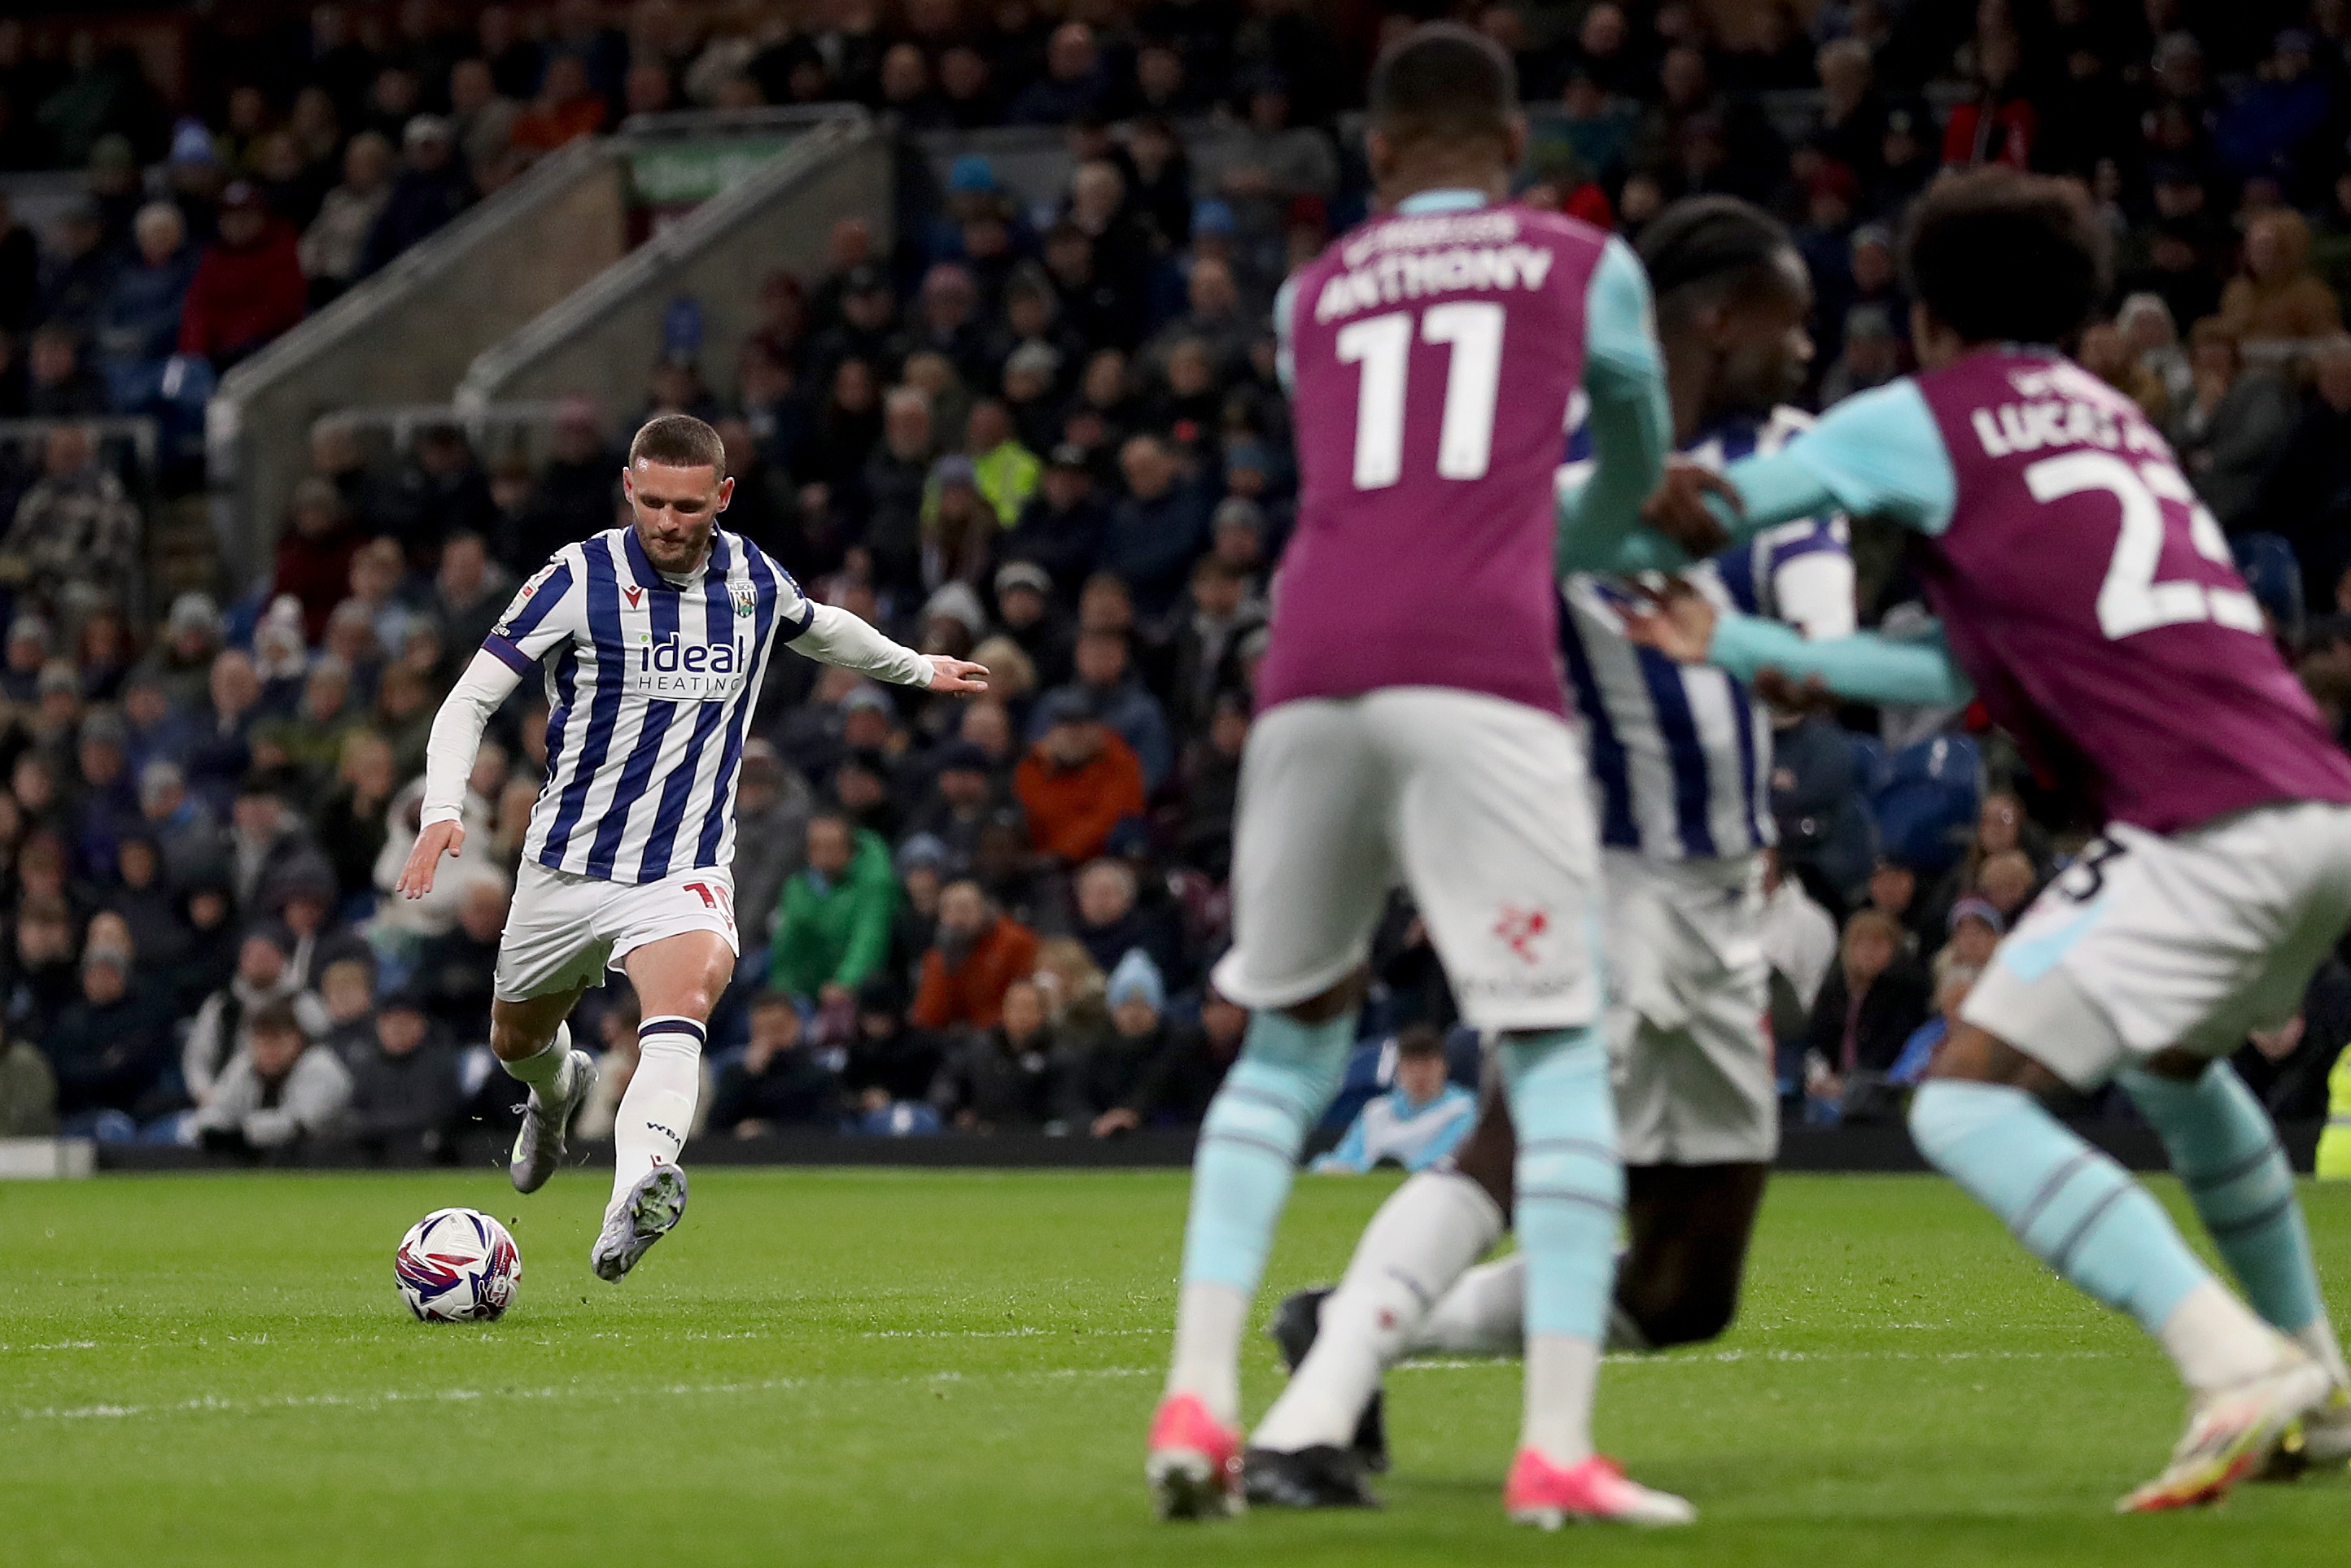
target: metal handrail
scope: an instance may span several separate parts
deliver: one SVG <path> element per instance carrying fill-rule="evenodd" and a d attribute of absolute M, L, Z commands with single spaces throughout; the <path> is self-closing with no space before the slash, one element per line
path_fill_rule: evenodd
<path fill-rule="evenodd" d="M 569 345 L 585 325 L 699 250 L 757 217 L 780 192 L 844 149 L 880 133 L 871 117 L 861 112 L 825 116 L 758 173 L 705 202 L 676 225 L 659 232 L 639 247 L 474 361 L 452 397 L 456 407 L 471 410 L 495 401 L 498 389 L 543 356 Z"/>
<path fill-rule="evenodd" d="M 447 225 L 237 366 L 225 376 L 214 396 L 235 400 L 277 374 L 315 360 L 355 329 L 403 306 L 413 287 L 447 269 L 483 228 L 519 219 L 564 193 L 580 173 L 615 155 L 619 146 L 616 137 L 588 137 L 570 142 L 536 162 L 509 186 L 466 209 Z"/>
<path fill-rule="evenodd" d="M 89 431 L 97 442 L 128 439 L 143 470 L 152 474 L 155 468 L 159 448 L 159 423 L 150 415 L 107 415 L 0 419 L 0 444 L 26 444 L 60 428 L 79 428 Z"/>

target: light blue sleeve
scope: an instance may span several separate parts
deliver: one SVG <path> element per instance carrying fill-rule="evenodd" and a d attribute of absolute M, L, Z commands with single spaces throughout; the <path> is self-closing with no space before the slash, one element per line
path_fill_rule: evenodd
<path fill-rule="evenodd" d="M 1316 1173 L 1332 1174 L 1365 1174 L 1370 1168 L 1366 1149 L 1366 1131 L 1364 1115 L 1360 1112 L 1347 1129 L 1339 1144 L 1327 1153 L 1313 1161 L 1311 1169 Z"/>
<path fill-rule="evenodd" d="M 1292 342 L 1292 313 L 1297 293 L 1295 276 L 1284 280 L 1278 289 L 1272 307 L 1272 320 L 1276 340 L 1276 366 L 1278 378 L 1285 395 L 1294 392 L 1295 361 Z"/>
<path fill-rule="evenodd" d="M 1478 1103 L 1476 1097 L 1454 1085 L 1447 1095 L 1451 1109 L 1445 1129 L 1421 1147 L 1407 1164 L 1408 1170 L 1416 1173 L 1429 1167 L 1448 1155 L 1465 1141 L 1478 1119 Z"/>
<path fill-rule="evenodd" d="M 1656 486 L 1672 442 L 1671 418 L 1647 279 L 1637 259 L 1621 239 L 1610 238 L 1587 285 L 1583 388 L 1591 403 L 1587 422 L 1593 457 L 1591 473 L 1580 487 L 1559 500 L 1558 564 L 1561 570 L 1631 570 L 1656 564 L 1656 547 L 1662 545 L 1677 564 L 1683 559 L 1660 538 L 1640 545 L 1639 509 Z"/>
<path fill-rule="evenodd" d="M 1940 433 L 1915 382 L 1906 378 L 1836 403 L 1812 429 L 1793 437 L 1775 454 L 1740 460 L 1725 472 L 1744 502 L 1744 517 L 1734 517 L 1718 503 L 1716 509 L 1735 538 L 1745 538 L 1769 527 L 1826 510 L 1841 510 L 1852 516 L 1884 516 L 1927 535 L 1940 534 L 1949 524 L 1955 501 L 1956 477 Z"/>
<path fill-rule="evenodd" d="M 1972 699 L 1972 685 L 1950 655 L 1939 624 L 1930 623 L 1914 636 L 1892 637 L 1872 632 L 1812 641 L 1792 627 L 1758 617 L 1725 612 L 1719 616 L 1707 657 L 1711 663 L 1750 683 L 1765 668 L 1799 681 L 1816 674 L 1834 694 L 1859 702 L 1959 706 Z"/>

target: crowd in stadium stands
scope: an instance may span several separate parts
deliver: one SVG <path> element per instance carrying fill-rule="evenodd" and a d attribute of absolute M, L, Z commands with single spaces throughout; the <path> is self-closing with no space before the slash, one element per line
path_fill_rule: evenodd
<path fill-rule="evenodd" d="M 644 110 L 856 99 L 915 130 L 1059 127 L 1071 161 L 1065 191 L 1039 203 L 968 153 L 893 249 L 844 221 L 821 274 L 768 277 L 758 329 L 734 361 L 653 366 L 644 404 L 716 422 L 739 488 L 728 517 L 823 597 L 995 673 L 984 701 L 934 700 L 779 658 L 743 760 L 737 883 L 745 957 L 716 1023 L 701 1114 L 710 1133 L 1046 1128 L 1085 1136 L 1197 1121 L 1246 1022 L 1206 981 L 1221 944 L 1237 774 L 1296 480 L 1267 308 L 1284 274 L 1364 210 L 1366 172 L 1340 125 L 1376 36 L 1343 36 L 1306 0 L 933 0 L 467 7 L 410 0 L 392 7 L 317 6 L 306 26 L 214 55 L 177 123 L 127 59 L 76 41 L 62 60 L 31 58 L 21 26 L 0 19 L 0 166 L 86 168 L 88 200 L 37 237 L 0 213 L 0 415 L 154 411 L 257 348 L 559 145 Z M 516 588 L 558 546 L 615 522 L 620 445 L 584 399 L 566 407 L 543 461 L 480 455 L 456 427 L 428 427 L 387 464 L 331 416 L 320 423 L 266 580 L 136 612 L 141 510 L 83 431 L 63 423 L 6 489 L 0 848 L 7 867 L 0 1133 L 53 1128 L 260 1151 L 330 1139 L 427 1150 L 513 1107 L 482 1046 L 498 934 L 546 745 L 535 685 L 499 719 L 474 772 L 465 854 L 422 903 L 386 897 L 415 826 L 423 743 L 438 699 Z M 1635 235 L 1666 201 L 1693 191 L 1747 195 L 1789 221 L 1818 292 L 1812 400 L 1822 406 L 1906 370 L 1909 323 L 1895 256 L 1905 204 L 1943 169 L 1998 161 L 2076 175 L 2115 234 L 2118 284 L 2079 353 L 2168 432 L 2316 699 L 2339 727 L 2351 718 L 2351 5 L 2096 0 L 1826 0 L 1718 41 L 1693 4 L 1477 5 L 1449 6 L 1514 52 L 1537 126 L 1522 197 Z M 2005 927 L 2082 839 L 2065 779 L 2035 777 L 1967 714 L 1843 710 L 1780 719 L 1769 942 L 1784 1098 L 1792 1121 L 1885 1121 Z M 1377 937 L 1373 1005 L 1333 1128 L 1384 1094 L 1377 1127 L 1457 1114 L 1426 1067 L 1435 1030 L 1458 1080 L 1476 1071 L 1423 929 L 1400 900 Z M 2248 1042 L 2240 1065 L 2282 1116 L 2310 1117 L 2351 1024 L 2351 967 L 2330 961 L 2288 1029 Z M 580 1033 L 608 1045 L 591 1136 L 628 1080 L 635 1023 L 617 978 Z M 1900 620 L 1917 595 L 1881 534 L 1856 527 L 1866 621 Z"/>

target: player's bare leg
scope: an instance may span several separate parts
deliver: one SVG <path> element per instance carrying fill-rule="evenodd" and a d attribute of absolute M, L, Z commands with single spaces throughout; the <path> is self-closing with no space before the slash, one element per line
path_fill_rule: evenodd
<path fill-rule="evenodd" d="M 1913 1103 L 1909 1124 L 1922 1154 L 2001 1218 L 2029 1250 L 2087 1294 L 2132 1314 L 2171 1356 L 2192 1397 L 2189 1426 L 2165 1471 L 2118 1504 L 2125 1511 L 2152 1511 L 2214 1501 L 2262 1467 L 2303 1418 L 2326 1403 L 2335 1382 L 2328 1368 L 2238 1301 L 2197 1259 L 2151 1195 L 2051 1115 L 2037 1098 L 2063 1087 L 2055 1073 L 1978 1026 L 1959 1023 Z M 2157 1058 L 2158 1077 L 2183 1070 L 2181 1060 Z"/>
<path fill-rule="evenodd" d="M 1254 1012 L 1241 1054 L 1208 1109 L 1196 1155 L 1171 1371 L 1149 1437 L 1146 1479 L 1161 1517 L 1192 1519 L 1238 1512 L 1243 1508 L 1238 1359 L 1240 1338 L 1303 1142 L 1335 1092 L 1364 994 L 1364 977 L 1360 970 L 1328 991 L 1288 1009 Z"/>
<path fill-rule="evenodd" d="M 524 1117 L 510 1155 L 509 1174 L 516 1189 L 528 1195 L 543 1186 L 562 1161 L 569 1122 L 597 1079 L 596 1067 L 589 1054 L 574 1050 L 566 1020 L 586 988 L 582 985 L 559 993 L 516 1001 L 493 999 L 489 1042 L 503 1069 L 529 1089 Z"/>
<path fill-rule="evenodd" d="M 707 1019 L 732 976 L 735 956 L 725 937 L 716 931 L 693 930 L 646 944 L 629 952 L 622 962 L 640 1001 L 639 1061 L 618 1109 L 614 1130 L 616 1171 L 605 1223 L 590 1254 L 593 1270 L 606 1281 L 618 1281 L 683 1217 L 688 1186 L 677 1162 L 696 1112 Z"/>

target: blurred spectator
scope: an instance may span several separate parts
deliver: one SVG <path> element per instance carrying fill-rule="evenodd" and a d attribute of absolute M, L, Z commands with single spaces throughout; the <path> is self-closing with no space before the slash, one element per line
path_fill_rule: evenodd
<path fill-rule="evenodd" d="M 1015 791 L 1026 812 L 1034 849 L 1070 866 L 1099 856 L 1119 821 L 1142 815 L 1145 808 L 1144 775 L 1133 749 L 1103 723 L 1090 697 L 1082 691 L 1064 688 L 1039 704 L 1045 728 L 1015 771 Z"/>
<path fill-rule="evenodd" d="M 510 908 L 510 891 L 503 873 L 481 871 L 466 883 L 459 901 L 455 925 L 425 943 L 418 955 L 412 987 L 419 1005 L 455 1038 L 469 1044 L 486 1038 L 499 942 Z"/>
<path fill-rule="evenodd" d="M 391 199 L 394 162 L 391 143 L 379 133 L 365 132 L 351 139 L 343 153 L 341 182 L 325 193 L 319 212 L 302 235 L 298 256 L 308 282 L 308 300 L 312 308 L 323 308 L 348 288 L 358 275 L 368 236 Z"/>
<path fill-rule="evenodd" d="M 1006 988 L 1032 971 L 1038 946 L 1035 934 L 1000 912 L 978 884 L 967 879 L 950 883 L 940 893 L 937 925 L 933 946 L 922 958 L 918 989 L 909 1017 L 917 1027 L 936 1031 L 953 1027 L 990 1028 L 997 1022 Z"/>
<path fill-rule="evenodd" d="M 2280 535 L 2292 546 L 2302 568 L 2305 593 L 2314 602 L 2325 602 L 2351 559 L 2351 338 L 2338 334 L 2319 346 L 2312 360 L 2312 383 L 2294 425 L 2270 456 L 2241 522 Z"/>
<path fill-rule="evenodd" d="M 1813 1009 L 1808 1039 L 1811 1063 L 1807 1091 L 1826 1099 L 1836 1100 L 1855 1072 L 1885 1073 L 1912 1033 L 1924 1021 L 1929 1000 L 1927 977 L 1904 954 L 1904 934 L 1898 922 L 1875 909 L 1864 908 L 1849 919 L 1841 941 L 1840 962 L 1831 969 Z"/>
<path fill-rule="evenodd" d="M 1856 306 L 1845 316 L 1841 331 L 1843 350 L 1822 381 L 1820 401 L 1824 410 L 1857 392 L 1886 384 L 1901 373 L 1901 341 L 1883 308 L 1874 306 Z"/>
<path fill-rule="evenodd" d="M 295 862 L 318 855 L 301 822 L 287 807 L 286 782 L 266 774 L 256 773 L 246 776 L 238 787 L 230 818 L 228 845 L 232 883 L 240 907 L 252 907 L 263 883 Z"/>
<path fill-rule="evenodd" d="M 773 745 L 756 737 L 745 742 L 738 772 L 734 873 L 737 908 L 746 950 L 765 946 L 778 915 L 778 903 L 787 880 L 805 864 L 808 827 L 814 802 L 807 785 L 798 773 L 783 766 Z"/>
<path fill-rule="evenodd" d="M 2318 338 L 2342 329 L 2341 308 L 2333 293 L 2309 267 L 2310 234 L 2306 220 L 2290 209 L 2280 208 L 2259 214 L 2246 225 L 2243 272 L 2226 285 L 2220 302 L 2220 327 L 2239 345 Z"/>
<path fill-rule="evenodd" d="M 1076 685 L 1066 689 L 1081 696 L 1097 717 L 1128 745 L 1141 766 L 1145 797 L 1156 792 L 1174 764 L 1174 742 L 1165 711 L 1132 669 L 1127 634 L 1117 631 L 1096 629 L 1080 632 L 1075 646 Z M 1041 706 L 1030 727 L 1031 739 L 1041 739 L 1053 722 L 1049 703 Z"/>
<path fill-rule="evenodd" d="M 790 996 L 765 991 L 751 1005 L 749 1041 L 742 1056 L 719 1071 L 716 1100 L 708 1118 L 713 1128 L 742 1137 L 757 1136 L 786 1127 L 834 1126 L 841 1109 L 841 1084 L 806 1042 L 799 1013 Z"/>
<path fill-rule="evenodd" d="M 1065 22 L 1053 30 L 1046 49 L 1044 74 L 1015 96 L 1007 110 L 1007 118 L 1014 124 L 1061 125 L 1101 110 L 1106 103 L 1111 89 L 1109 75 L 1102 65 L 1093 32 L 1084 22 Z"/>
<path fill-rule="evenodd" d="M 559 54 L 549 61 L 537 94 L 514 120 L 510 133 L 511 144 L 528 152 L 543 153 L 601 129 L 609 111 L 606 101 L 591 86 L 585 63 L 574 55 Z"/>
<path fill-rule="evenodd" d="M 1133 593 L 1138 612 L 1149 620 L 1165 614 L 1185 587 L 1191 561 L 1208 545 L 1208 507 L 1196 484 L 1183 474 L 1177 455 L 1157 435 L 1139 434 L 1129 437 L 1120 450 L 1120 465 L 1126 493 L 1113 505 L 1105 528 L 1101 559 L 1102 566 L 1121 579 Z"/>
<path fill-rule="evenodd" d="M 1909 1088 L 1922 1081 L 1959 1016 L 1959 1012 L 1981 971 L 1980 965 L 1961 961 L 1949 953 L 1938 955 L 1933 966 L 1933 1014 L 1906 1040 L 1903 1050 L 1886 1073 L 1887 1083 Z"/>
<path fill-rule="evenodd" d="M 811 816 L 807 828 L 806 868 L 786 880 L 771 938 L 770 985 L 789 995 L 843 1006 L 887 956 L 891 922 L 898 896 L 889 849 L 877 833 L 853 827 L 850 819 L 835 809 Z"/>
<path fill-rule="evenodd" d="M 57 1085 L 47 1058 L 32 1043 L 0 1031 L 0 1138 L 48 1137 L 57 1130 Z"/>
<path fill-rule="evenodd" d="M 490 61 L 476 57 L 458 60 L 450 72 L 449 86 L 452 130 L 467 167 L 478 171 L 493 168 L 505 159 L 514 141 L 514 133 L 521 110 L 516 100 L 501 93 Z"/>
<path fill-rule="evenodd" d="M 247 1024 L 245 1045 L 223 1071 L 211 1098 L 195 1111 L 188 1124 L 190 1141 L 231 1152 L 265 1152 L 333 1135 L 347 1111 L 352 1092 L 351 1075 L 331 1051 L 312 1047 L 308 1032 L 290 1004 L 277 1001 L 256 1009 Z"/>
<path fill-rule="evenodd" d="M 1163 977 L 1146 954 L 1136 948 L 1121 959 L 1106 978 L 1104 998 L 1111 1028 L 1092 1034 L 1091 1046 L 1072 1051 L 1065 1089 L 1072 1124 L 1082 1123 L 1094 1138 L 1115 1135 L 1143 1126 L 1158 1106 L 1176 1063 L 1199 1054 L 1198 1026 L 1170 1023 L 1165 1015 L 1167 998 Z"/>
<path fill-rule="evenodd" d="M 108 244 L 103 217 L 96 203 L 85 199 L 69 205 L 54 225 L 40 278 L 40 290 L 34 318 L 74 333 L 81 340 L 89 341 L 98 328 L 100 312 L 112 288 L 115 273 L 122 259 L 118 251 Z"/>
<path fill-rule="evenodd" d="M 40 1038 L 56 1076 L 58 1114 L 70 1127 L 94 1112 L 115 1111 L 138 1124 L 171 1112 L 177 1095 L 166 1079 L 171 1064 L 170 998 L 139 981 L 132 951 L 122 942 L 91 942 L 80 959 L 79 994 L 57 1011 Z"/>
<path fill-rule="evenodd" d="M 290 1009 L 306 1035 L 323 1036 L 330 1023 L 321 1000 L 303 987 L 292 966 L 294 937 L 284 925 L 273 922 L 254 925 L 236 946 L 235 972 L 227 983 L 206 998 L 195 1014 L 181 1054 L 182 1079 L 187 1093 L 200 1107 L 214 1099 L 217 1082 L 228 1062 L 248 1044 L 251 1020 L 266 1009 L 281 1004 Z"/>
<path fill-rule="evenodd" d="M 143 831 L 156 848 L 165 880 L 174 887 L 189 888 L 209 874 L 225 873 L 228 864 L 227 843 L 222 828 L 205 805 L 188 791 L 183 769 L 168 758 L 148 762 L 138 779 L 138 799 Z"/>
<path fill-rule="evenodd" d="M 301 604 L 303 638 L 313 644 L 322 637 L 329 616 L 347 592 L 352 560 L 365 538 L 330 481 L 314 476 L 300 481 L 295 487 L 289 509 L 289 525 L 278 537 L 270 590 L 271 595 L 290 594 Z"/>
<path fill-rule="evenodd" d="M 92 435 L 86 426 L 67 424 L 51 427 L 44 443 L 42 474 L 17 504 L 13 522 L 0 543 L 0 577 L 30 586 L 43 601 L 51 601 L 70 584 L 110 591 L 137 580 L 142 527 L 140 514 L 118 477 L 99 462 Z"/>
<path fill-rule="evenodd" d="M 293 226 L 268 211 L 256 186 L 242 181 L 228 187 L 221 203 L 217 237 L 203 253 L 185 297 L 178 341 L 180 353 L 208 358 L 216 372 L 223 372 L 298 322 L 306 311 L 307 288 Z"/>
<path fill-rule="evenodd" d="M 1394 1082 L 1388 1092 L 1368 1102 L 1351 1124 L 1334 1149 L 1314 1160 L 1311 1168 L 1318 1172 L 1364 1174 L 1385 1163 L 1417 1172 L 1446 1157 L 1465 1139 L 1479 1117 L 1476 1094 L 1448 1081 L 1443 1035 L 1424 1024 L 1406 1027 L 1397 1034 Z"/>
<path fill-rule="evenodd" d="M 1165 981 L 1184 978 L 1180 933 L 1172 928 L 1164 912 L 1144 904 L 1135 868 L 1123 859 L 1102 858 L 1088 863 L 1078 873 L 1075 890 L 1078 921 L 1074 934 L 1097 966 L 1106 972 L 1113 971 L 1129 954 L 1141 951 L 1153 961 L 1155 972 Z"/>
<path fill-rule="evenodd" d="M 68 419 L 108 413 L 109 388 L 103 377 L 83 361 L 79 342 L 72 329 L 57 323 L 45 323 L 31 334 L 28 345 L 23 409 L 25 416 L 37 419 Z"/>
<path fill-rule="evenodd" d="M 841 1075 L 845 1088 L 856 1097 L 861 1110 L 869 1111 L 925 1099 L 933 1087 L 943 1057 L 935 1038 L 906 1024 L 904 989 L 893 977 L 878 975 L 866 980 L 848 1007 L 849 1027 Z"/>
<path fill-rule="evenodd" d="M 402 129 L 403 164 L 362 246 L 351 279 L 355 282 L 381 269 L 398 256 L 447 225 L 469 204 L 471 194 L 448 122 L 434 115 L 416 115 Z"/>
<path fill-rule="evenodd" d="M 1022 627 L 1007 624 L 1044 673 L 1059 663 L 1043 657 L 1037 644 L 1052 632 L 1027 631 L 1046 625 L 1042 613 L 1047 597 L 1071 602 L 1100 556 L 1109 516 L 1096 495 L 1086 449 L 1068 442 L 1054 447 L 1040 475 L 1037 490 L 1024 506 L 1013 528 L 1001 539 L 999 549 L 1010 563 L 998 573 L 998 591 L 1001 603 L 1008 579 L 1015 584 L 1029 580 L 1016 569 L 1029 563 L 1046 575 L 1035 615 L 1024 616 Z"/>
<path fill-rule="evenodd" d="M 1033 981 L 1015 980 L 1004 992 L 998 1022 L 985 1030 L 967 1036 L 947 1054 L 930 1090 L 929 1100 L 942 1119 L 961 1129 L 985 1133 L 1009 1126 L 1060 1128 L 1063 1069 L 1040 993 Z"/>
<path fill-rule="evenodd" d="M 402 990 L 384 998 L 372 1014 L 370 1048 L 346 1061 L 353 1082 L 341 1132 L 362 1147 L 384 1153 L 419 1153 L 437 1157 L 450 1150 L 449 1139 L 465 1103 L 457 1051 L 415 995 Z"/>
<path fill-rule="evenodd" d="M 95 337 L 99 363 L 108 376 L 117 407 L 129 408 L 144 404 L 161 384 L 165 362 L 178 350 L 183 306 L 197 269 L 197 256 L 187 241 L 187 225 L 179 209 L 161 201 L 139 209 L 135 225 L 135 251 L 115 270 L 96 319 Z"/>

